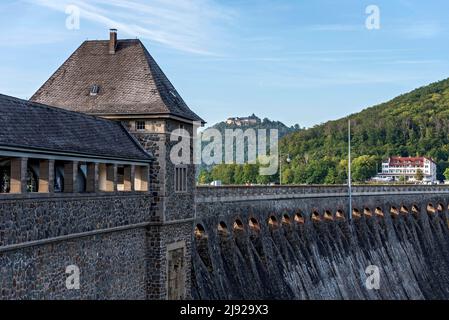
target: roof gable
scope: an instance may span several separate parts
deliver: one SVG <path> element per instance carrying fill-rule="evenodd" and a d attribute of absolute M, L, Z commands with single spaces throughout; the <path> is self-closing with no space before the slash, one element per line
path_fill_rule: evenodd
<path fill-rule="evenodd" d="M 116 54 L 109 54 L 109 41 L 85 41 L 33 96 L 31 100 L 37 102 L 60 107 L 74 111 L 98 115 L 171 115 L 192 121 L 204 121 L 190 110 L 182 98 L 143 45 L 140 40 L 118 40 Z M 95 95 L 90 95 L 90 89 L 95 85 L 99 86 L 99 92 Z"/>

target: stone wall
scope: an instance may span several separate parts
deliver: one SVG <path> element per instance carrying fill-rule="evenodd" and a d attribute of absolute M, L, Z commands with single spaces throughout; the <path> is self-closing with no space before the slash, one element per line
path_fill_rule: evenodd
<path fill-rule="evenodd" d="M 355 210 L 352 223 L 348 219 L 349 204 L 347 187 L 244 187 L 198 188 L 196 229 L 192 261 L 193 270 L 192 291 L 194 299 L 230 299 L 234 300 L 283 299 L 354 299 L 358 300 L 436 299 L 446 299 L 449 286 L 449 277 L 447 270 L 449 263 L 449 217 L 448 213 L 449 193 L 447 186 L 441 187 L 422 186 L 360 187 L 355 189 L 352 205 Z M 379 266 L 381 282 L 381 290 L 367 290 L 365 286 L 367 266 Z"/>
<path fill-rule="evenodd" d="M 343 186 L 288 186 L 280 187 L 199 187 L 197 192 L 196 205 L 197 223 L 204 223 L 211 232 L 216 232 L 217 226 L 220 221 L 225 222 L 230 229 L 237 218 L 247 225 L 249 217 L 256 217 L 261 225 L 266 224 L 270 216 L 275 216 L 280 222 L 286 213 L 293 220 L 296 213 L 301 213 L 305 219 L 310 219 L 312 212 L 318 212 L 322 217 L 327 210 L 334 215 L 339 209 L 348 217 L 349 204 L 347 187 Z M 373 213 L 377 207 L 389 216 L 391 207 L 399 209 L 404 206 L 410 210 L 414 204 L 421 210 L 425 211 L 429 203 L 433 204 L 436 209 L 440 203 L 446 213 L 449 202 L 449 186 L 360 186 L 353 189 L 353 207 L 363 213 L 365 208 L 370 209 Z"/>
<path fill-rule="evenodd" d="M 145 228 L 135 229 L 39 245 L 0 253 L 0 299 L 40 299 L 87 299 L 92 300 L 115 299 L 137 299 L 141 300 L 147 298 L 146 287 L 147 280 L 145 254 L 147 250 L 145 240 Z M 66 286 L 66 281 L 70 274 L 66 274 L 66 267 L 76 265 L 80 271 L 80 290 L 69 290 Z"/>
<path fill-rule="evenodd" d="M 0 201 L 0 299 L 146 299 L 149 294 L 147 288 L 153 279 L 151 274 L 159 272 L 147 265 L 147 255 L 151 255 L 160 248 L 151 247 L 159 244 L 147 243 L 147 235 L 156 231 L 150 221 L 154 215 L 152 195 L 144 193 L 116 193 L 91 195 L 42 195 L 38 194 L 16 195 L 2 195 Z M 66 274 L 66 267 L 76 265 L 80 271 L 80 290 L 67 290 L 66 281 L 70 274 Z"/>

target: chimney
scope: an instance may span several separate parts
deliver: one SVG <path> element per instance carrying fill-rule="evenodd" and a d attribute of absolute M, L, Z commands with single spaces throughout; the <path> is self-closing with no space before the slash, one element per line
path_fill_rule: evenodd
<path fill-rule="evenodd" d="M 110 33 L 109 48 L 109 54 L 114 54 L 116 53 L 117 41 L 117 29 L 110 29 Z"/>

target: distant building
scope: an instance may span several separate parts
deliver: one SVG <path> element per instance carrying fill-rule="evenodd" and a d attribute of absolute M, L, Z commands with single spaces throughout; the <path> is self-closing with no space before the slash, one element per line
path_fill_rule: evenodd
<path fill-rule="evenodd" d="M 246 126 L 253 125 L 255 125 L 261 122 L 260 118 L 259 118 L 253 114 L 249 117 L 236 117 L 228 118 L 226 122 L 227 125 Z"/>
<path fill-rule="evenodd" d="M 399 181 L 403 177 L 406 182 L 416 182 L 418 172 L 421 171 L 423 175 L 423 182 L 428 183 L 433 183 L 437 181 L 437 168 L 436 164 L 432 159 L 425 157 L 392 157 L 382 163 L 382 170 L 374 180 L 387 181 Z"/>

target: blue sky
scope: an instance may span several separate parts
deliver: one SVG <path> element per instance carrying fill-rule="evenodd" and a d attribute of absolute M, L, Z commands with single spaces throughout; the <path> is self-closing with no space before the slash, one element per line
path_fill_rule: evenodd
<path fill-rule="evenodd" d="M 255 113 L 260 116 L 282 121 L 289 125 L 297 123 L 307 127 L 344 116 L 389 99 L 423 85 L 449 77 L 449 22 L 447 18 L 449 2 L 445 0 L 373 0 L 369 1 L 357 0 L 225 0 L 131 0 L 22 0 L 20 1 L 0 1 L 0 93 L 28 99 L 85 39 L 108 39 L 108 27 L 119 28 L 119 38 L 140 38 L 161 66 L 191 108 L 211 124 L 232 116 L 243 116 Z M 380 30 L 369 30 L 364 26 L 368 16 L 365 11 L 368 5 L 376 5 L 380 10 Z M 68 4 L 80 8 L 80 29 L 68 29 L 66 26 Z"/>

